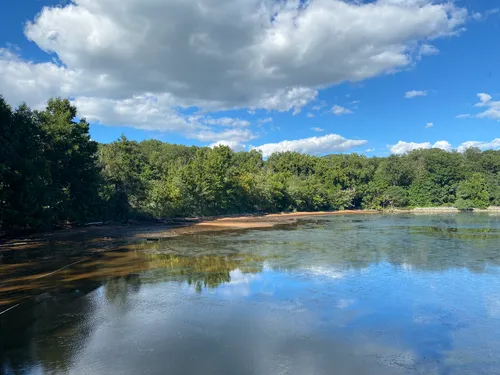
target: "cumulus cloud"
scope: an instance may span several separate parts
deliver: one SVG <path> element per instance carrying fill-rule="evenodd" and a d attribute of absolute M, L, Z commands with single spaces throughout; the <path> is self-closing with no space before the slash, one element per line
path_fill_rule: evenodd
<path fill-rule="evenodd" d="M 478 93 L 477 95 L 480 100 L 481 101 L 474 106 L 478 107 L 482 107 L 485 106 L 491 101 L 492 97 L 491 95 L 484 93 Z"/>
<path fill-rule="evenodd" d="M 337 134 L 330 134 L 320 137 L 313 137 L 295 140 L 286 140 L 281 142 L 265 144 L 254 148 L 263 152 L 263 157 L 267 157 L 276 152 L 295 151 L 312 154 L 322 154 L 347 151 L 355 147 L 362 146 L 368 142 L 365 140 L 355 140 L 347 139 Z"/>
<path fill-rule="evenodd" d="M 422 91 L 412 90 L 405 93 L 405 98 L 407 99 L 411 99 L 422 96 L 427 96 L 427 91 Z"/>
<path fill-rule="evenodd" d="M 388 147 L 392 154 L 400 155 L 414 150 L 420 149 L 424 149 L 437 148 L 447 151 L 452 151 L 452 146 L 446 141 L 439 141 L 433 144 L 429 142 L 418 143 L 412 142 L 408 142 L 400 141 L 396 144 Z"/>
<path fill-rule="evenodd" d="M 370 148 L 368 149 L 367 149 L 363 152 L 370 153 L 375 151 L 375 149 L 374 148 Z"/>
<path fill-rule="evenodd" d="M 450 143 L 446 141 L 439 141 L 432 144 L 428 142 L 419 143 L 399 141 L 396 145 L 389 145 L 388 148 L 390 149 L 391 153 L 399 155 L 418 149 L 425 149 L 436 148 L 441 149 L 448 152 L 452 151 L 453 149 Z M 496 138 L 490 142 L 476 141 L 467 141 L 460 144 L 456 149 L 459 152 L 464 152 L 468 148 L 474 147 L 482 150 L 491 149 L 496 150 L 500 149 L 500 138 Z"/>
<path fill-rule="evenodd" d="M 457 119 L 474 118 L 472 117 L 481 118 L 486 118 L 500 121 L 500 101 L 492 101 L 493 97 L 489 94 L 485 93 L 478 93 L 477 96 L 479 98 L 479 102 L 474 105 L 474 107 L 479 108 L 483 108 L 483 111 L 479 113 L 474 115 L 468 114 L 461 114 L 456 116 Z"/>
<path fill-rule="evenodd" d="M 426 124 L 425 128 L 430 128 L 434 126 L 435 125 L 431 122 L 430 122 Z"/>
<path fill-rule="evenodd" d="M 336 115 L 352 114 L 353 112 L 353 111 L 349 109 L 338 105 L 334 105 L 330 111 Z"/>
<path fill-rule="evenodd" d="M 185 116 L 174 110 L 174 99 L 168 95 L 157 96 L 151 95 L 145 95 L 122 100 L 87 98 L 89 97 L 80 97 L 74 100 L 75 104 L 88 121 L 113 126 L 130 126 L 138 129 L 175 132 L 192 139 L 196 139 L 205 142 L 212 142 L 224 139 L 236 142 L 244 142 L 257 138 L 256 134 L 248 128 L 250 122 L 236 118 L 223 117 L 219 118 L 207 117 L 201 115 Z"/>
<path fill-rule="evenodd" d="M 433 144 L 432 148 L 437 148 L 446 151 L 452 151 L 452 147 L 450 143 L 446 141 L 439 141 Z"/>
<path fill-rule="evenodd" d="M 292 110 L 294 115 L 300 113 L 301 109 L 310 102 L 316 99 L 318 93 L 317 90 L 304 87 L 295 87 L 295 88 L 280 90 L 274 94 L 266 96 L 255 104 L 254 109 L 259 108 L 284 112 Z"/>
<path fill-rule="evenodd" d="M 313 131 L 318 132 L 322 132 L 325 130 L 323 129 L 318 127 L 314 127 L 310 129 Z"/>
<path fill-rule="evenodd" d="M 487 118 L 495 120 L 500 120 L 500 101 L 492 101 L 492 96 L 488 94 L 484 93 L 477 94 L 480 102 L 474 105 L 477 107 L 488 107 L 488 109 L 476 115 L 477 118 Z"/>
<path fill-rule="evenodd" d="M 246 146 L 236 141 L 230 140 L 220 140 L 209 145 L 211 148 L 219 146 L 226 146 L 230 147 L 233 151 L 237 152 L 245 150 Z"/>
<path fill-rule="evenodd" d="M 200 117 L 193 117 L 187 118 L 176 112 L 173 108 L 175 101 L 170 95 L 165 94 L 160 96 L 148 95 L 136 96 L 122 100 L 81 96 L 75 99 L 74 103 L 78 108 L 81 115 L 87 118 L 88 121 L 98 123 L 115 126 L 130 126 L 141 129 L 164 131 L 177 131 L 185 133 L 195 131 L 198 127 Z"/>
<path fill-rule="evenodd" d="M 457 149 L 457 151 L 462 152 L 463 152 L 468 148 L 472 148 L 472 147 L 481 149 L 482 150 L 489 149 L 493 149 L 495 150 L 500 149 L 500 138 L 496 138 L 490 142 L 470 141 L 465 142 L 460 145 Z"/>
<path fill-rule="evenodd" d="M 235 128 L 223 129 L 222 131 L 218 131 L 211 129 L 205 129 L 197 129 L 196 131 L 186 134 L 191 138 L 197 139 L 203 142 L 211 142 L 215 141 L 224 140 L 234 142 L 245 142 L 257 138 L 257 135 L 248 129 L 241 129 Z"/>
<path fill-rule="evenodd" d="M 25 36 L 62 63 L 42 63 L 25 61 L 3 52 L 0 58 L 0 84 L 11 104 L 24 100 L 33 105 L 54 95 L 123 101 L 150 93 L 156 96 L 168 95 L 174 98 L 177 106 L 194 106 L 212 111 L 235 108 L 262 108 L 270 110 L 299 112 L 303 106 L 315 99 L 319 88 L 347 81 L 354 82 L 406 68 L 415 62 L 414 45 L 419 42 L 458 34 L 467 19 L 467 11 L 451 2 L 437 2 L 430 0 L 381 0 L 363 3 L 338 0 L 287 1 L 283 2 L 252 0 L 187 1 L 167 0 L 75 0 L 63 6 L 46 6 L 37 17 L 25 26 Z"/>

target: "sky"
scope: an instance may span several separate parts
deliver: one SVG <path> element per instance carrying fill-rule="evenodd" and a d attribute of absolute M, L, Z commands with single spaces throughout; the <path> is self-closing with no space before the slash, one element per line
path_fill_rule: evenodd
<path fill-rule="evenodd" d="M 381 156 L 404 153 L 419 148 L 437 148 L 461 151 L 470 146 L 500 150 L 500 3 L 496 0 L 115 0 L 8 0 L 0 4 L 0 94 L 14 107 L 23 102 L 40 109 L 50 97 L 69 98 L 89 123 L 92 139 L 101 142 L 113 142 L 123 133 L 130 139 L 139 140 L 153 138 L 172 143 L 203 146 L 225 144 L 237 151 L 257 148 L 266 156 L 274 152 L 288 150 L 320 155 L 331 153 L 358 153 Z"/>

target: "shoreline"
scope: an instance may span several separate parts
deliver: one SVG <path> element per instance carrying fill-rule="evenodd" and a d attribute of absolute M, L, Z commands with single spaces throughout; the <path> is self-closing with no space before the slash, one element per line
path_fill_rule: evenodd
<path fill-rule="evenodd" d="M 83 243 L 88 251 L 106 251 L 118 243 L 136 240 L 154 240 L 162 238 L 168 238 L 205 232 L 215 232 L 227 230 L 263 229 L 275 227 L 279 225 L 291 225 L 296 224 L 298 218 L 351 214 L 377 214 L 377 210 L 345 210 L 343 211 L 325 211 L 267 214 L 250 214 L 228 215 L 188 218 L 167 218 L 160 221 L 130 222 L 125 224 L 109 223 L 96 223 L 91 225 L 40 232 L 24 236 L 0 239 L 0 254 L 4 251 L 36 248 L 50 242 L 59 243 L 76 241 Z"/>
<path fill-rule="evenodd" d="M 195 234 L 205 232 L 213 232 L 230 230 L 266 229 L 284 225 L 291 225 L 296 224 L 299 218 L 303 218 L 323 216 L 345 215 L 376 214 L 380 212 L 374 210 L 346 210 L 342 211 L 326 211 L 267 214 L 256 216 L 245 215 L 226 217 L 220 217 L 204 218 L 199 221 L 183 227 L 177 228 L 172 228 L 164 232 L 154 232 L 139 234 L 135 238 L 146 238 L 146 239 L 175 237 L 180 235 Z"/>
<path fill-rule="evenodd" d="M 91 251 L 107 251 L 114 243 L 137 240 L 148 240 L 152 241 L 161 239 L 207 232 L 213 232 L 237 230 L 266 229 L 284 225 L 295 225 L 299 219 L 323 216 L 378 214 L 427 214 L 433 215 L 446 214 L 458 214 L 462 212 L 454 207 L 427 207 L 429 208 L 366 210 L 320 211 L 262 214 L 246 214 L 188 218 L 170 218 L 155 222 L 132 222 L 125 224 L 109 224 L 101 223 L 79 227 L 55 230 L 0 240 L 0 253 L 4 251 L 22 249 L 28 250 L 42 245 L 47 242 L 76 241 L 82 241 L 86 243 L 86 247 Z M 486 209 L 474 209 L 471 213 L 481 213 L 500 214 L 500 207 L 490 207 Z"/>
<path fill-rule="evenodd" d="M 387 213 L 401 213 L 424 214 L 429 214 L 452 213 L 456 213 L 456 214 L 465 212 L 474 213 L 496 213 L 500 214 L 500 206 L 491 206 L 486 209 L 479 209 L 475 208 L 471 210 L 467 210 L 463 211 L 458 209 L 454 207 L 418 207 L 410 209 L 399 208 L 387 209 L 381 211 Z"/>

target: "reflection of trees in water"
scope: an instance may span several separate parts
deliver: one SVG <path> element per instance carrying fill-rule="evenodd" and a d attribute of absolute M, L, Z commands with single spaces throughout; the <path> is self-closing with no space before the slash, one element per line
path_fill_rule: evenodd
<path fill-rule="evenodd" d="M 141 282 L 140 278 L 138 274 L 130 274 L 123 277 L 115 277 L 108 280 L 104 283 L 104 294 L 109 303 L 120 302 L 124 304 L 127 302 L 129 295 L 133 293 L 138 293 L 140 290 Z"/>
<path fill-rule="evenodd" d="M 230 275 L 231 271 L 238 269 L 243 273 L 257 273 L 262 272 L 262 265 L 265 258 L 263 257 L 251 255 L 238 255 L 220 256 L 210 255 L 194 257 L 159 254 L 150 255 L 150 265 L 153 270 L 146 275 L 143 279 L 150 282 L 169 281 L 187 282 L 187 284 L 194 287 L 196 291 L 200 292 L 206 288 L 211 289 L 215 288 L 224 283 L 230 283 L 231 279 Z"/>
<path fill-rule="evenodd" d="M 30 367 L 36 365 L 42 366 L 44 373 L 67 373 L 70 367 L 72 347 L 64 345 L 65 341 L 74 339 L 75 328 L 83 324 L 92 307 L 82 295 L 88 294 L 98 288 L 102 284 L 94 281 L 87 281 L 79 285 L 80 291 L 57 294 L 53 293 L 53 297 L 48 297 L 41 302 L 35 301 L 26 301 L 18 307 L 0 317 L 0 369 L 7 374 L 25 374 Z M 78 339 L 83 340 L 90 334 L 91 330 L 78 330 Z"/>
<path fill-rule="evenodd" d="M 500 239 L 500 217 L 487 217 L 479 215 L 460 214 L 445 216 L 441 215 L 421 217 L 414 215 L 409 216 L 401 215 L 362 217 L 337 216 L 326 220 L 306 220 L 298 230 L 289 232 L 276 231 L 270 232 L 264 237 L 251 232 L 240 237 L 233 238 L 233 247 L 253 251 L 266 257 L 268 267 L 281 271 L 319 267 L 347 270 L 367 268 L 374 264 L 386 262 L 396 266 L 402 266 L 416 270 L 441 271 L 453 268 L 466 268 L 472 272 L 484 272 L 487 265 L 500 267 L 500 256 L 498 244 Z M 273 256 L 281 257 L 277 261 L 273 261 Z"/>
<path fill-rule="evenodd" d="M 51 289 L 51 296 L 41 303 L 25 302 L 13 313 L 6 313 L 0 317 L 0 372 L 8 374 L 21 374 L 33 366 L 41 365 L 46 373 L 67 373 L 74 358 L 78 356 L 78 348 L 67 344 L 71 342 L 85 342 L 92 333 L 94 328 L 93 323 L 89 321 L 95 308 L 91 299 L 87 295 L 103 285 L 104 298 L 108 303 L 128 309 L 131 295 L 139 292 L 143 282 L 154 283 L 165 281 L 185 282 L 192 286 L 199 292 L 206 288 L 215 288 L 221 284 L 230 282 L 230 272 L 238 268 L 244 273 L 256 273 L 262 271 L 262 257 L 240 255 L 188 257 L 160 254 L 142 254 L 133 251 L 115 253 L 108 257 L 104 256 L 85 264 L 78 271 L 83 272 L 78 278 L 73 270 L 65 275 L 69 283 L 65 283 L 59 278 L 54 281 L 62 282 L 60 290 Z M 124 276 L 115 276 L 124 271 L 132 272 Z"/>
<path fill-rule="evenodd" d="M 27 305 L 13 314 L 1 315 L 0 321 L 0 373 L 22 373 L 21 369 L 42 363 L 46 372 L 67 372 L 72 359 L 79 355 L 64 342 L 84 342 L 92 333 L 93 325 L 89 322 L 94 306 L 85 295 L 102 285 L 105 300 L 110 304 L 116 304 L 126 308 L 131 302 L 130 296 L 140 291 L 142 285 L 149 283 L 168 282 L 186 283 L 199 292 L 231 282 L 231 272 L 238 269 L 243 273 L 261 273 L 265 262 L 267 268 L 284 272 L 313 268 L 331 270 L 362 269 L 380 262 L 386 262 L 419 270 L 439 271 L 463 266 L 474 272 L 483 272 L 487 265 L 500 266 L 498 247 L 500 232 L 497 217 L 484 222 L 469 215 L 455 215 L 447 217 L 424 218 L 419 224 L 419 217 L 375 217 L 371 219 L 340 217 L 330 220 L 307 221 L 295 231 L 281 230 L 250 232 L 239 235 L 196 236 L 127 246 L 118 251 L 98 255 L 83 263 L 42 280 L 54 297 L 37 305 Z"/>
<path fill-rule="evenodd" d="M 90 320 L 96 307 L 88 295 L 101 286 L 103 282 L 86 280 L 78 284 L 78 290 L 68 293 L 63 293 L 47 299 L 40 303 L 21 305 L 14 314 L 2 316 L 0 322 L 0 373 L 13 374 L 23 374 L 34 366 L 42 366 L 43 373 L 68 373 L 72 362 L 78 355 L 79 346 L 70 345 L 76 342 L 82 343 L 88 340 L 95 328 L 94 323 Z M 104 291 L 106 299 L 112 303 L 127 304 L 129 294 L 136 293 L 140 290 L 140 277 L 136 273 L 122 277 L 117 277 L 107 280 L 104 284 Z"/>

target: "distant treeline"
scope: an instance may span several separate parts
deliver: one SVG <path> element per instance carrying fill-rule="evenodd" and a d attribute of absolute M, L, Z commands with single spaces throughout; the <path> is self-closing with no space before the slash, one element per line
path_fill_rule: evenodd
<path fill-rule="evenodd" d="M 154 140 L 138 142 L 129 140 L 124 136 L 109 144 L 99 144 L 90 139 L 88 123 L 83 119 L 76 123 L 77 110 L 68 100 L 51 99 L 44 111 L 34 111 L 24 105 L 14 110 L 0 96 L 0 231 L 49 228 L 62 223 L 84 223 L 90 221 L 125 220 L 131 218 L 158 218 L 178 216 L 209 215 L 261 212 L 336 210 L 355 208 L 454 206 L 461 209 L 484 208 L 490 205 L 500 205 L 500 151 L 469 149 L 462 153 L 434 149 L 414 151 L 402 156 L 391 156 L 384 158 L 337 154 L 320 157 L 291 152 L 273 154 L 266 161 L 258 151 L 236 152 L 223 146 L 213 148 L 176 145 Z"/>

